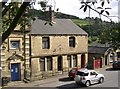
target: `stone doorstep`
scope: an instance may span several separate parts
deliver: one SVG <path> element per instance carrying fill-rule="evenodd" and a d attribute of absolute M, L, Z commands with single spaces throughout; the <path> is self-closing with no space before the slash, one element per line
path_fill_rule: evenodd
<path fill-rule="evenodd" d="M 14 86 L 21 84 L 25 84 L 25 82 L 23 81 L 11 81 L 7 84 L 8 85 L 3 87 L 7 87 Z"/>

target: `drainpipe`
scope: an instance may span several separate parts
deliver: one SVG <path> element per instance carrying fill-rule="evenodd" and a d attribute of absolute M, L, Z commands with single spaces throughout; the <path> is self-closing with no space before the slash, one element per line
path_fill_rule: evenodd
<path fill-rule="evenodd" d="M 1 61 L 2 59 L 0 55 L 0 88 L 2 87 L 2 70 Z M 1 43 L 0 48 L 0 54 L 1 54 L 2 41 L 2 33 L 0 33 L 0 45 Z M 1 14 L 0 15 L 0 19 L 2 19 L 2 14 Z M 3 22 L 2 21 L 2 20 L 0 20 L 0 24 Z M 2 25 L 0 25 L 0 28 L 1 29 L 2 29 Z M 3 8 L 1 6 L 0 4 L 0 8 Z M 1 11 L 0 12 L 1 13 Z"/>
<path fill-rule="evenodd" d="M 0 89 L 2 86 L 2 72 L 1 59 L 1 55 L 0 57 Z M 1 40 L 1 36 L 0 38 L 0 42 L 3 42 Z M 0 55 L 1 53 L 1 48 L 0 50 Z M 0 47 L 1 47 L 1 46 L 0 45 Z"/>
<path fill-rule="evenodd" d="M 25 49 L 26 43 L 25 45 L 26 35 L 25 30 L 23 34 L 24 36 L 24 50 L 23 48 L 24 52 L 23 55 L 24 53 L 24 79 L 26 79 L 26 60 Z"/>
<path fill-rule="evenodd" d="M 26 47 L 25 49 L 26 45 L 26 30 L 25 23 L 24 21 L 23 34 L 23 41 L 24 39 L 23 44 L 23 51 L 24 63 L 24 79 L 27 79 L 26 74 L 27 73 L 26 68 Z"/>
<path fill-rule="evenodd" d="M 29 37 L 29 62 L 30 74 L 30 81 L 32 77 L 32 57 L 31 59 L 32 55 L 32 50 L 31 39 L 31 35 L 32 25 L 34 21 L 30 23 L 32 24 L 29 25 L 29 34 L 30 32 Z"/>
<path fill-rule="evenodd" d="M 29 50 L 30 54 L 29 52 L 29 61 L 30 65 L 29 63 L 30 73 L 30 80 L 32 76 L 32 67 L 31 60 L 32 62 L 31 58 L 32 54 L 31 53 L 31 31 L 30 29 L 29 40 L 29 48 L 30 46 Z"/>

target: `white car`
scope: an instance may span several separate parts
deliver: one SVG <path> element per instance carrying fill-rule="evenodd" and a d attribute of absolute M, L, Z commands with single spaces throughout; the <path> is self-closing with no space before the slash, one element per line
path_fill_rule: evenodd
<path fill-rule="evenodd" d="M 103 74 L 100 74 L 95 71 L 95 70 L 81 69 L 79 70 L 78 70 L 74 79 L 77 84 L 83 84 L 88 87 L 89 86 L 92 84 L 99 83 L 103 83 L 105 78 Z"/>

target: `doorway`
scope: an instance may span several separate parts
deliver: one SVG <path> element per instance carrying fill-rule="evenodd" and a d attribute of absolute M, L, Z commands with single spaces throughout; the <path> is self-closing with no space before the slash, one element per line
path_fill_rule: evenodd
<path fill-rule="evenodd" d="M 81 68 L 84 68 L 85 66 L 85 54 L 82 54 L 81 57 Z"/>
<path fill-rule="evenodd" d="M 20 75 L 21 77 L 20 73 L 21 75 L 20 68 L 20 63 L 15 63 L 11 64 L 11 80 L 14 81 L 19 81 L 20 79 Z"/>
<path fill-rule="evenodd" d="M 105 67 L 108 63 L 107 58 L 108 60 L 107 54 L 105 57 Z"/>
<path fill-rule="evenodd" d="M 58 56 L 58 71 L 62 71 L 62 56 Z"/>

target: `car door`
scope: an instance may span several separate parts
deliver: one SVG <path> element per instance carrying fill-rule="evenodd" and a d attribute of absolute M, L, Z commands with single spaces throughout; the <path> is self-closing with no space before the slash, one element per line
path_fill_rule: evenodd
<path fill-rule="evenodd" d="M 91 71 L 90 74 L 90 79 L 92 83 L 92 84 L 97 83 L 98 79 L 96 73 L 97 72 Z"/>

